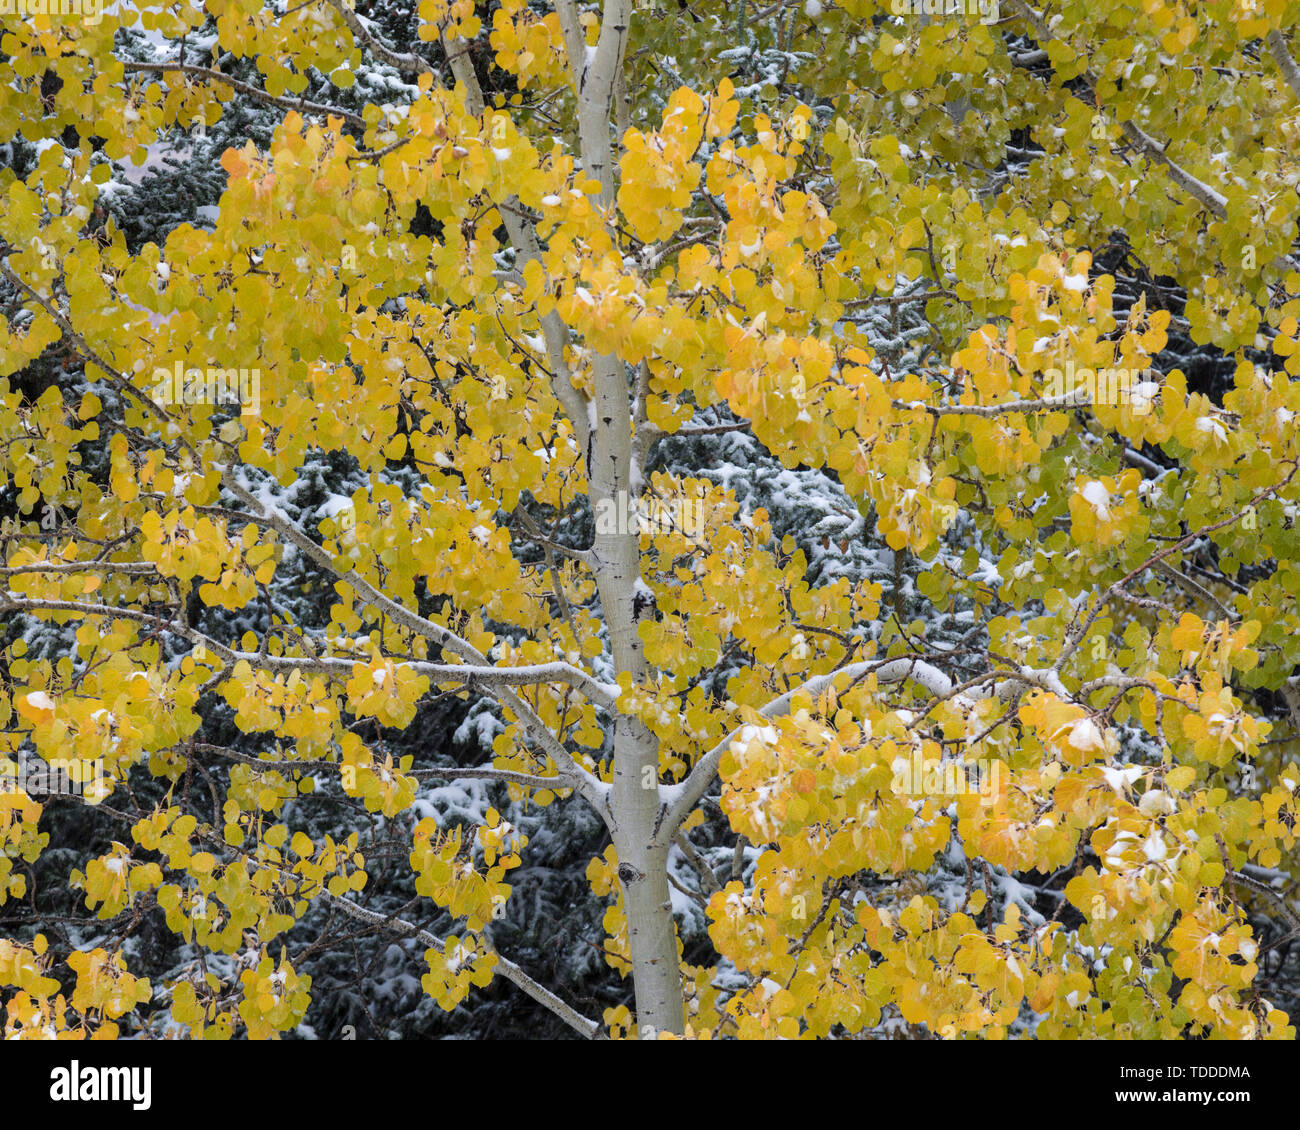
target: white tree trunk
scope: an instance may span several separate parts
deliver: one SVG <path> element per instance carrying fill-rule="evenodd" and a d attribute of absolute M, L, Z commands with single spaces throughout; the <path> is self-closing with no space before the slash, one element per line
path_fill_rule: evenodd
<path fill-rule="evenodd" d="M 667 847 L 655 842 L 663 807 L 658 779 L 659 753 L 657 738 L 638 720 L 620 714 L 614 724 L 611 832 L 619 863 L 633 972 L 637 1020 L 642 1036 L 683 1031 L 683 995 L 667 876 Z M 570 58 L 578 77 L 580 142 L 585 172 L 601 182 L 600 205 L 612 213 L 618 190 L 610 125 L 631 12 L 630 0 L 611 0 L 605 6 L 599 42 L 593 57 Z M 588 449 L 589 500 L 595 515 L 619 510 L 620 500 L 636 496 L 631 473 L 633 444 L 631 387 L 624 363 L 617 356 L 599 356 L 594 363 L 595 417 Z M 597 532 L 593 548 L 595 576 L 616 670 L 643 680 L 649 672 L 637 628 L 641 610 L 635 600 L 640 583 L 639 540 L 635 523 L 618 522 L 613 531 Z M 571 46 L 581 42 L 573 33 L 573 9 L 561 6 Z"/>
<path fill-rule="evenodd" d="M 667 875 L 668 841 L 657 834 L 666 807 L 658 779 L 658 740 L 639 720 L 618 714 L 612 735 L 613 775 L 608 807 L 603 810 L 617 852 L 627 920 L 638 1026 L 643 1036 L 684 1031 L 683 995 Z M 624 363 L 616 356 L 598 356 L 594 362 L 594 410 L 588 418 L 586 402 L 571 383 L 564 353 L 568 332 L 553 312 L 543 322 L 548 354 L 555 373 L 555 392 L 570 416 L 588 464 L 588 496 L 594 515 L 617 509 L 636 494 L 632 473 L 632 400 Z M 599 204 L 613 217 L 617 191 L 617 171 L 610 123 L 621 78 L 632 0 L 607 0 L 596 50 L 588 53 L 575 0 L 556 0 L 567 50 L 577 84 L 579 139 L 584 172 L 600 182 Z M 589 560 L 598 590 L 616 671 L 643 680 L 649 672 L 637 630 L 638 610 L 634 602 L 640 583 L 639 539 L 633 522 L 630 532 L 616 532 L 629 524 L 618 522 L 614 531 L 597 532 Z M 541 254 L 531 226 L 509 207 L 502 214 L 521 264 Z M 483 114 L 485 106 L 472 66 L 463 52 L 452 55 L 453 72 L 467 90 L 467 104 L 472 113 Z"/>

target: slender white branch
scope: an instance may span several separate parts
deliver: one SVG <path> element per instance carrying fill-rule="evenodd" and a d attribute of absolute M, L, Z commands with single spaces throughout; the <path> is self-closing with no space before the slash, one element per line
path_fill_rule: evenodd
<path fill-rule="evenodd" d="M 558 789 L 575 787 L 576 782 L 563 774 L 552 776 L 542 776 L 491 767 L 453 767 L 412 770 L 410 775 L 420 778 L 437 778 L 450 780 L 465 779 L 482 779 L 506 782 L 532 788 Z"/>
<path fill-rule="evenodd" d="M 1293 934 L 1300 934 L 1300 918 L 1290 906 L 1283 892 L 1276 890 L 1264 883 L 1239 871 L 1234 871 L 1231 876 L 1235 881 L 1240 882 L 1256 892 L 1266 895 L 1274 901 L 1283 917 L 1291 928 Z"/>
<path fill-rule="evenodd" d="M 1215 216 L 1221 219 L 1227 215 L 1227 198 L 1194 176 L 1168 157 L 1164 147 L 1154 140 L 1132 121 L 1125 121 L 1122 126 L 1123 133 L 1152 161 L 1165 167 L 1172 180 L 1191 195 Z"/>
<path fill-rule="evenodd" d="M 519 966 L 492 949 L 497 959 L 496 971 L 552 1012 L 586 1039 L 598 1038 L 602 1028 L 599 1023 L 587 1018 L 525 973 Z M 326 888 L 323 893 L 337 906 L 351 917 L 377 927 L 414 938 L 426 946 L 442 952 L 446 947 L 443 940 L 403 919 L 366 909 L 345 896 L 334 895 Z"/>
<path fill-rule="evenodd" d="M 176 621 L 130 608 L 83 602 L 30 598 L 11 593 L 0 593 L 0 609 L 29 612 L 73 612 L 86 615 L 135 619 L 183 637 L 198 646 L 208 649 L 227 667 L 245 661 L 252 668 L 273 673 L 289 674 L 294 671 L 349 677 L 361 660 L 351 658 L 275 655 L 231 649 L 201 632 Z M 595 704 L 613 709 L 619 693 L 617 685 L 601 683 L 587 673 L 564 661 L 514 666 L 433 663 L 426 661 L 395 658 L 394 663 L 435 683 L 475 684 L 490 688 L 562 684 L 580 691 Z"/>
<path fill-rule="evenodd" d="M 582 452 L 588 450 L 589 426 L 586 397 L 574 384 L 565 351 L 569 341 L 569 331 L 557 313 L 553 310 L 540 320 L 551 377 L 552 389 L 570 421 Z M 528 263 L 535 260 L 545 267 L 535 226 L 523 210 L 517 198 L 511 197 L 499 205 L 498 209 L 515 253 L 516 273 L 521 272 Z M 472 63 L 467 54 L 468 48 L 457 43 L 448 45 L 453 75 L 464 88 L 467 108 L 476 116 L 484 115 L 486 103 Z M 328 0 L 336 5 L 344 0 Z"/>
<path fill-rule="evenodd" d="M 1218 219 L 1226 216 L 1227 199 L 1213 188 L 1198 179 L 1168 157 L 1163 146 L 1154 140 L 1132 121 L 1125 121 L 1121 126 L 1124 135 L 1151 161 L 1165 167 L 1172 180 L 1191 195 Z M 1024 0 L 1010 0 L 1011 7 L 1030 25 L 1039 44 L 1042 48 L 1054 38 L 1043 17 Z M 1098 81 L 1091 72 L 1085 69 L 1080 76 L 1093 91 Z"/>
<path fill-rule="evenodd" d="M 552 388 L 570 420 L 582 451 L 587 449 L 588 419 L 585 398 L 573 383 L 564 351 L 568 341 L 568 332 L 558 315 L 553 311 L 540 320 L 551 373 Z M 340 15 L 356 37 L 379 59 L 407 73 L 434 73 L 432 66 L 416 55 L 396 53 L 379 43 L 344 0 L 326 0 Z M 516 253 L 515 270 L 509 281 L 522 280 L 518 272 L 531 260 L 541 260 L 541 252 L 534 225 L 525 218 L 518 200 L 513 197 L 501 204 L 499 210 Z M 454 38 L 447 43 L 448 59 L 454 76 L 464 89 L 467 109 L 476 117 L 484 114 L 486 104 L 466 43 Z"/>
<path fill-rule="evenodd" d="M 656 840 L 665 844 L 672 841 L 685 818 L 704 795 L 717 773 L 722 757 L 743 731 L 744 725 L 735 728 L 701 757 L 683 782 L 660 788 L 660 798 L 667 811 L 659 823 Z M 805 694 L 814 698 L 841 678 L 846 684 L 883 667 L 879 660 L 872 660 L 850 665 L 833 672 L 812 678 L 768 703 L 757 712 L 765 720 L 780 717 L 787 713 L 795 696 Z M 943 681 L 948 677 L 931 668 Z"/>
<path fill-rule="evenodd" d="M 72 613 L 85 616 L 100 616 L 119 619 L 128 619 L 153 626 L 156 630 L 172 633 L 188 640 L 196 646 L 209 649 L 224 662 L 232 663 L 237 661 L 238 653 L 185 624 L 129 606 L 114 606 L 78 601 L 26 597 L 10 591 L 0 591 L 0 612 L 15 611 L 33 614 L 46 613 Z"/>
<path fill-rule="evenodd" d="M 1222 616 L 1231 620 L 1239 619 L 1239 614 L 1225 605 L 1211 592 L 1192 578 L 1175 568 L 1166 561 L 1156 562 L 1155 568 L 1169 577 L 1191 594 L 1205 601 L 1217 609 Z"/>
<path fill-rule="evenodd" d="M 342 573 L 325 550 L 310 538 L 281 512 L 263 504 L 257 497 L 239 483 L 230 467 L 220 467 L 223 484 L 257 515 L 325 569 L 346 581 L 364 602 L 383 611 L 400 625 L 435 642 L 445 650 L 473 665 L 496 670 L 478 650 L 444 626 L 420 616 L 381 592 L 354 570 Z M 498 685 L 490 688 L 494 696 L 519 719 L 522 726 L 559 766 L 579 781 L 579 791 L 602 815 L 606 815 L 607 786 L 581 766 L 530 706 L 506 687 Z"/>
<path fill-rule="evenodd" d="M 336 762 L 321 760 L 261 759 L 224 746 L 197 741 L 193 746 L 194 752 L 211 754 L 253 766 L 263 771 L 280 770 L 304 770 L 316 768 L 336 768 Z"/>
<path fill-rule="evenodd" d="M 1288 85 L 1299 100 L 1300 98 L 1300 68 L 1288 51 L 1284 40 L 1280 32 L 1274 28 L 1267 35 L 1265 41 L 1275 62 Z"/>
<path fill-rule="evenodd" d="M 567 787 L 575 787 L 604 816 L 607 787 L 579 764 L 529 706 L 507 688 L 556 681 L 581 689 L 584 683 L 598 698 L 599 705 L 613 706 L 617 690 L 595 680 L 578 669 L 564 663 L 542 664 L 516 668 L 472 665 L 436 664 L 420 661 L 400 660 L 396 661 L 435 681 L 482 685 L 518 717 L 525 728 L 555 761 L 567 780 Z M 10 592 L 0 592 L 0 612 L 61 613 L 131 619 L 179 636 L 210 652 L 228 668 L 242 661 L 257 669 L 275 672 L 310 671 L 343 676 L 351 673 L 357 660 L 274 655 L 234 650 L 186 625 L 130 607 L 119 607 L 83 602 L 29 598 Z"/>
<path fill-rule="evenodd" d="M 122 61 L 124 73 L 170 74 L 181 74 L 220 83 L 257 101 L 306 114 L 313 114 L 327 117 L 334 116 L 359 129 L 366 130 L 367 124 L 361 116 L 340 108 L 287 96 L 277 96 L 211 68 L 177 62 L 153 63 Z"/>
<path fill-rule="evenodd" d="M 152 562 L 123 562 L 91 560 L 68 562 L 38 562 L 12 566 L 0 566 L 0 575 L 13 575 L 35 573 L 70 574 L 84 572 L 93 572 L 116 573 L 130 575 L 158 575 L 158 570 Z"/>
<path fill-rule="evenodd" d="M 1081 685 L 1077 693 L 1078 698 L 1085 699 L 1096 690 L 1104 688 L 1111 688 L 1127 690 L 1137 687 L 1153 687 L 1152 683 L 1148 680 L 1133 676 L 1109 675 L 1092 679 Z"/>
<path fill-rule="evenodd" d="M 586 66 L 586 49 L 585 38 L 579 17 L 576 0 L 556 0 L 556 9 L 561 25 L 567 54 L 574 77 L 575 90 L 581 87 Z"/>
<path fill-rule="evenodd" d="M 394 659 L 395 664 L 439 684 L 449 683 L 472 684 L 488 688 L 546 685 L 558 683 L 573 687 L 598 705 L 613 709 L 619 687 L 599 682 L 582 670 L 562 661 L 511 667 L 447 664 L 405 659 Z M 298 656 L 272 656 L 254 652 L 230 651 L 229 660 L 236 663 L 243 661 L 255 668 L 275 673 L 289 673 L 295 670 L 340 676 L 349 676 L 359 661 L 346 658 L 321 658 Z"/>
<path fill-rule="evenodd" d="M 923 410 L 936 416 L 955 415 L 966 415 L 991 418 L 1014 413 L 1026 413 L 1090 407 L 1091 403 L 1086 397 L 1086 392 L 1075 391 L 1058 397 L 1008 401 L 984 405 L 932 404 L 919 401 L 892 401 L 892 407 L 901 410 Z"/>
<path fill-rule="evenodd" d="M 129 397 L 161 423 L 163 436 L 169 439 L 179 431 L 179 426 L 165 410 L 133 385 L 127 377 L 97 352 L 74 327 L 70 319 L 52 302 L 43 297 L 0 259 L 0 274 L 38 305 L 55 321 L 72 347 L 85 359 L 99 368 L 123 397 Z M 193 453 L 192 449 L 182 436 L 181 442 Z"/>
<path fill-rule="evenodd" d="M 1279 689 L 1282 697 L 1287 706 L 1295 733 L 1300 735 L 1300 692 L 1292 680 L 1286 680 Z"/>
<path fill-rule="evenodd" d="M 963 689 L 954 685 L 950 677 L 932 664 L 917 658 L 905 657 L 883 661 L 878 659 L 859 662 L 810 679 L 768 703 L 758 711 L 759 717 L 771 720 L 787 714 L 796 695 L 818 696 L 839 679 L 854 682 L 873 673 L 880 685 L 911 680 L 940 700 L 972 701 L 993 697 L 1005 701 L 1012 698 L 1023 685 L 1036 686 L 1066 700 L 1075 699 L 1054 670 L 1025 667 L 1017 671 L 990 673 L 985 679 L 998 678 L 993 689 L 977 688 Z M 661 798 L 666 807 L 656 838 L 669 842 L 698 801 L 702 798 L 715 777 L 723 755 L 744 731 L 744 724 L 734 729 L 700 758 L 685 780 L 675 785 L 661 787 Z"/>
<path fill-rule="evenodd" d="M 340 15 L 357 40 L 362 44 L 379 60 L 405 73 L 411 74 L 434 73 L 433 69 L 428 62 L 412 54 L 394 52 L 380 42 L 364 25 L 353 9 L 343 0 L 325 0 Z"/>

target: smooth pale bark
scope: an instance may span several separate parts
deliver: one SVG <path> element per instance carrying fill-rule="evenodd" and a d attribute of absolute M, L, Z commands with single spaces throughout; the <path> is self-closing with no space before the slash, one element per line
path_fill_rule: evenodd
<path fill-rule="evenodd" d="M 655 842 L 663 810 L 660 792 L 658 740 L 639 720 L 620 714 L 614 723 L 610 829 L 618 856 L 633 973 L 637 1021 L 643 1039 L 662 1031 L 681 1033 L 684 1029 L 683 995 L 667 873 L 667 845 Z M 579 136 L 585 172 L 601 182 L 600 205 L 612 213 L 618 191 L 611 123 L 631 12 L 629 0 L 611 0 L 605 6 L 598 45 L 591 59 L 573 57 L 578 40 L 572 29 L 573 8 L 560 9 L 579 87 Z M 632 397 L 626 367 L 617 356 L 599 356 L 594 363 L 595 417 L 588 449 L 589 499 L 595 513 L 636 493 L 632 477 Z M 597 533 L 593 550 L 596 580 L 616 670 L 643 680 L 649 672 L 637 628 L 640 611 L 635 599 L 640 583 L 639 536 L 634 531 Z"/>
<path fill-rule="evenodd" d="M 1265 39 L 1270 52 L 1285 80 L 1298 99 L 1300 99 L 1300 69 L 1288 51 L 1284 40 L 1280 32 L 1275 29 L 1269 32 Z"/>
<path fill-rule="evenodd" d="M 613 729 L 613 778 L 607 804 L 597 805 L 609 828 L 618 855 L 633 972 L 637 1023 L 643 1036 L 684 1032 L 684 1002 L 667 873 L 668 842 L 657 835 L 667 808 L 658 779 L 659 742 L 639 720 L 616 713 Z M 554 311 L 541 322 L 556 394 L 572 423 L 588 465 L 588 497 L 594 511 L 635 496 L 641 484 L 633 476 L 633 405 L 625 364 L 615 355 L 596 356 L 593 366 L 594 401 L 590 406 L 572 383 L 564 353 L 569 331 Z M 602 185 L 597 201 L 612 217 L 618 191 L 611 120 L 616 115 L 632 0 L 607 0 L 596 48 L 587 50 L 575 0 L 556 0 L 566 46 L 578 90 L 578 131 L 583 170 Z M 637 627 L 639 613 L 635 600 L 640 584 L 639 537 L 635 531 L 598 534 L 587 559 L 597 586 L 616 671 L 642 681 L 649 673 Z M 499 209 L 516 253 L 516 267 L 542 257 L 536 231 L 513 199 Z M 448 57 L 471 114 L 482 115 L 487 108 L 468 54 L 453 50 Z M 328 0 L 360 38 L 400 70 L 428 69 L 422 60 L 389 52 L 377 43 L 342 0 Z M 598 795 L 585 780 L 583 793 L 590 801 Z M 498 684 L 493 691 L 514 710 Z M 561 767 L 572 772 L 572 759 L 564 760 Z M 625 107 L 617 115 L 626 121 Z"/>
<path fill-rule="evenodd" d="M 659 741 L 638 719 L 619 713 L 614 723 L 611 831 L 619 862 L 619 876 L 623 886 L 638 1019 L 643 1037 L 658 1031 L 683 1031 L 683 995 L 667 876 L 667 847 L 654 842 L 662 810 L 658 777 Z M 638 612 L 635 598 L 640 579 L 639 540 L 636 532 L 597 534 L 594 546 L 595 576 L 616 669 L 640 681 L 649 673 L 638 631 Z M 590 502 L 598 514 L 603 504 L 617 505 L 621 490 L 631 492 L 631 403 L 621 360 L 604 356 L 596 361 L 597 415 L 588 470 Z"/>

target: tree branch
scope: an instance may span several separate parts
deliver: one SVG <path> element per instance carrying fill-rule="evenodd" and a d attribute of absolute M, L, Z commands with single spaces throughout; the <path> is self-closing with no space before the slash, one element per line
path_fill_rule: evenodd
<path fill-rule="evenodd" d="M 481 779 L 507 782 L 531 788 L 557 789 L 574 787 L 576 782 L 562 773 L 555 776 L 542 776 L 491 767 L 454 767 L 413 770 L 408 774 L 419 778 L 437 778 L 450 780 L 465 779 Z"/>
<path fill-rule="evenodd" d="M 375 58 L 405 73 L 412 74 L 436 74 L 434 68 L 425 60 L 413 54 L 404 54 L 396 52 L 382 44 L 364 25 L 353 9 L 346 4 L 344 0 L 325 0 L 342 18 L 356 39 L 366 47 Z"/>
<path fill-rule="evenodd" d="M 1090 407 L 1091 401 L 1079 398 L 1086 395 L 1086 390 L 1077 390 L 1058 397 L 1007 401 L 989 405 L 930 404 L 919 401 L 892 401 L 892 407 L 901 410 L 923 410 L 935 416 L 966 415 L 991 418 L 1012 413 L 1026 413 Z"/>
<path fill-rule="evenodd" d="M 1278 907 L 1281 914 L 1291 928 L 1294 933 L 1300 933 L 1300 918 L 1292 909 L 1287 902 L 1284 895 L 1265 884 L 1239 871 L 1229 872 L 1235 881 L 1240 882 L 1252 890 L 1270 897 Z"/>
<path fill-rule="evenodd" d="M 682 823 L 705 793 L 716 775 L 722 757 L 745 728 L 743 724 L 738 726 L 700 758 L 685 780 L 675 785 L 661 786 L 660 798 L 667 811 L 660 821 L 656 838 L 657 842 L 665 844 L 672 841 Z M 800 693 L 815 697 L 833 684 L 839 676 L 851 682 L 880 668 L 883 664 L 874 660 L 850 665 L 830 673 L 812 678 L 768 703 L 758 711 L 759 717 L 770 720 L 788 713 L 793 698 Z"/>
<path fill-rule="evenodd" d="M 385 612 L 398 624 L 436 643 L 444 649 L 473 665 L 497 671 L 477 649 L 442 625 L 426 619 L 383 594 L 353 569 L 342 573 L 327 552 L 298 528 L 281 512 L 265 505 L 237 481 L 231 468 L 219 465 L 223 484 L 257 514 L 324 569 L 348 582 L 364 602 Z M 499 684 L 491 688 L 495 697 L 518 718 L 524 727 L 561 768 L 577 778 L 579 791 L 604 816 L 608 815 L 605 802 L 608 787 L 580 765 L 529 705 L 507 688 Z"/>
<path fill-rule="evenodd" d="M 1264 39 L 1272 56 L 1285 80 L 1297 98 L 1300 99 L 1300 68 L 1288 51 L 1284 40 L 1280 32 L 1276 29 L 1270 31 Z"/>
<path fill-rule="evenodd" d="M 586 1039 L 598 1039 L 602 1028 L 599 1023 L 583 1016 L 569 1005 L 529 976 L 517 965 L 501 955 L 484 939 L 497 961 L 496 970 L 536 1001 L 547 1008 Z M 436 949 L 441 952 L 445 950 L 445 941 L 405 920 L 369 910 L 343 896 L 335 895 L 324 888 L 325 896 L 348 915 L 360 921 L 416 939 L 427 947 Z"/>
<path fill-rule="evenodd" d="M 273 673 L 288 674 L 295 671 L 349 677 L 361 660 L 351 658 L 275 655 L 233 649 L 186 625 L 131 608 L 81 602 L 25 598 L 6 593 L 0 595 L 0 609 L 30 612 L 73 612 L 89 615 L 135 619 L 183 637 L 198 646 L 211 650 L 227 667 L 244 661 L 256 669 Z M 562 661 L 511 667 L 467 664 L 441 664 L 418 660 L 394 659 L 395 663 L 436 683 L 473 684 L 488 688 L 542 685 L 561 683 L 579 690 L 595 704 L 611 710 L 616 705 L 619 688 L 615 685 L 602 684 L 582 670 Z"/>
<path fill-rule="evenodd" d="M 123 61 L 122 65 L 127 73 L 149 73 L 156 74 L 179 73 L 203 78 L 213 82 L 218 82 L 257 101 L 302 113 L 336 117 L 363 131 L 369 127 L 363 118 L 349 111 L 292 97 L 276 96 L 217 70 L 191 64 L 175 63 L 147 63 Z"/>
<path fill-rule="evenodd" d="M 55 321 L 76 351 L 85 359 L 94 364 L 108 377 L 109 381 L 124 398 L 129 396 L 161 422 L 164 437 L 170 438 L 173 432 L 179 432 L 179 426 L 175 420 L 149 397 L 137 390 L 123 374 L 99 355 L 74 328 L 70 320 L 55 306 L 46 300 L 11 269 L 6 262 L 0 259 L 0 274 L 36 303 Z M 182 436 L 181 441 L 193 455 L 193 450 Z"/>
<path fill-rule="evenodd" d="M 1168 157 L 1164 148 L 1132 121 L 1126 121 L 1120 124 L 1124 134 L 1149 160 L 1166 168 L 1172 180 L 1191 195 L 1217 218 L 1223 219 L 1227 213 L 1227 199 L 1210 186 L 1199 180 Z M 1044 46 L 1055 38 L 1041 15 L 1023 0 L 1010 0 L 1011 7 L 1030 25 L 1040 46 Z M 1079 76 L 1085 81 L 1090 93 L 1096 89 L 1097 79 L 1090 70 L 1084 69 Z"/>

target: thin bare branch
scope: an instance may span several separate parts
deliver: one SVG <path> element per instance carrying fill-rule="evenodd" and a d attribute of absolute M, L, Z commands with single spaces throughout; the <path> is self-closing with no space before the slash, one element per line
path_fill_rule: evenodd
<path fill-rule="evenodd" d="M 547 1008 L 586 1039 L 600 1038 L 601 1028 L 599 1023 L 584 1016 L 525 973 L 520 967 L 493 950 L 496 958 L 496 970 L 533 999 Z M 383 929 L 414 938 L 426 946 L 442 952 L 445 948 L 445 941 L 405 920 L 369 910 L 343 896 L 331 894 L 326 888 L 323 893 L 334 904 L 351 917 Z"/>
<path fill-rule="evenodd" d="M 310 114 L 337 118 L 360 130 L 368 128 L 365 120 L 358 115 L 343 109 L 292 97 L 276 96 L 217 70 L 196 65 L 179 63 L 148 63 L 123 61 L 125 73 L 166 74 L 182 74 L 218 83 L 262 103 L 300 112 L 305 115 Z"/>

